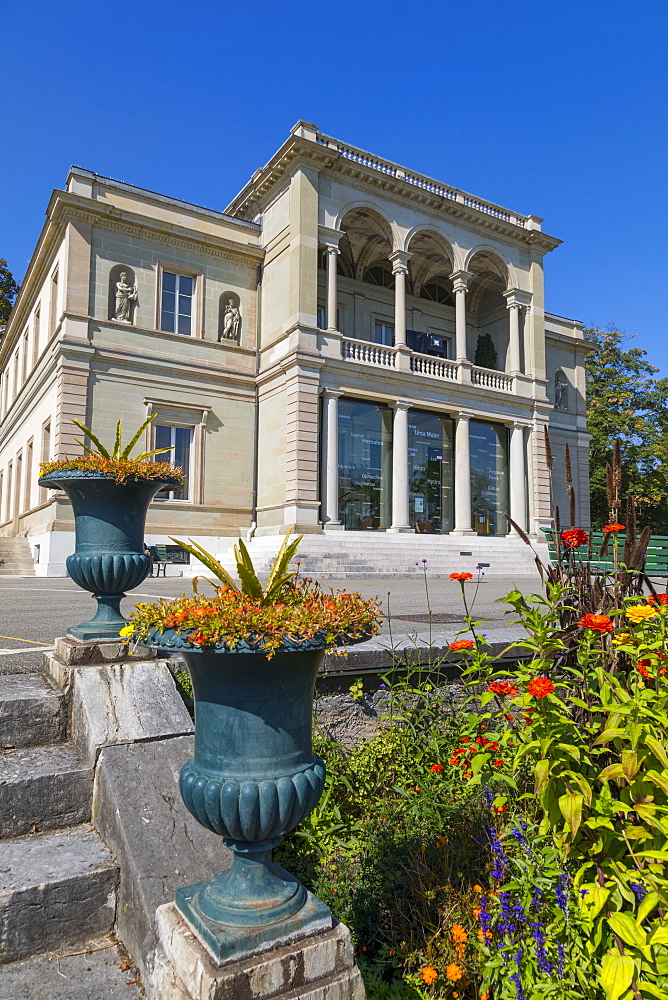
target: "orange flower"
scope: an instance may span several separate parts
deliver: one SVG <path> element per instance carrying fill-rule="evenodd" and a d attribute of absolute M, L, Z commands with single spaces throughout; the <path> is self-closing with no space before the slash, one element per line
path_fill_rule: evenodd
<path fill-rule="evenodd" d="M 542 698 L 553 692 L 555 689 L 555 685 L 547 678 L 542 676 L 531 680 L 527 686 L 528 693 L 537 698 Z"/>
<path fill-rule="evenodd" d="M 617 523 L 611 523 L 603 527 L 603 532 L 606 533 L 617 532 L 625 530 L 625 526 L 621 524 Z"/>
<path fill-rule="evenodd" d="M 336 604 L 332 602 L 328 602 L 326 606 L 327 610 L 335 610 L 336 608 Z"/>
<path fill-rule="evenodd" d="M 436 846 L 440 848 L 444 848 L 447 844 L 447 838 L 442 835 L 437 838 L 435 842 Z"/>
<path fill-rule="evenodd" d="M 483 892 L 482 886 L 478 885 L 480 884 L 475 884 L 473 887 L 473 891 L 480 894 Z"/>
<path fill-rule="evenodd" d="M 455 982 L 462 978 L 463 974 L 462 969 L 458 965 L 454 963 L 450 963 L 446 968 L 445 972 L 446 976 L 450 981 Z"/>
<path fill-rule="evenodd" d="M 436 773 L 440 773 L 443 769 L 443 765 L 439 763 L 438 763 L 431 765 L 429 770 L 432 772 Z"/>
<path fill-rule="evenodd" d="M 648 669 L 645 668 L 651 665 L 651 661 L 648 659 L 640 660 L 638 664 L 638 670 L 641 675 L 646 679 L 652 679 Z"/>
<path fill-rule="evenodd" d="M 470 580 L 474 577 L 472 573 L 464 572 L 459 573 L 452 573 L 448 576 L 451 580 L 460 581 L 465 581 Z"/>
<path fill-rule="evenodd" d="M 449 649 L 454 651 L 467 650 L 471 649 L 475 647 L 475 642 L 472 640 L 458 640 L 449 644 Z"/>
<path fill-rule="evenodd" d="M 431 985 L 437 979 L 438 975 L 437 970 L 430 966 L 423 967 L 421 974 L 423 981 L 426 985 Z"/>
<path fill-rule="evenodd" d="M 585 531 L 581 529 L 573 529 L 562 532 L 562 542 L 569 548 L 575 548 L 587 543 L 589 539 L 589 537 Z"/>
<path fill-rule="evenodd" d="M 480 1000 L 489 1000 L 489 993 L 488 991 L 484 991 L 484 992 L 480 994 Z"/>
<path fill-rule="evenodd" d="M 648 599 L 648 604 L 655 606 L 663 605 L 664 606 L 668 605 L 668 594 L 664 593 L 665 594 L 659 594 L 656 599 L 652 595 Z"/>
<path fill-rule="evenodd" d="M 492 932 L 488 929 L 485 933 L 482 929 L 478 929 L 478 939 L 483 942 L 486 940 L 491 940 L 492 936 Z"/>
<path fill-rule="evenodd" d="M 610 618 L 604 615 L 590 614 L 586 614 L 579 620 L 578 625 L 583 628 L 587 628 L 593 631 L 597 631 L 601 634 L 610 633 L 614 631 L 614 625 Z"/>
<path fill-rule="evenodd" d="M 488 684 L 488 691 L 501 696 L 505 696 L 514 697 L 518 692 L 518 688 L 508 681 L 493 681 Z"/>
<path fill-rule="evenodd" d="M 459 944 L 464 944 L 468 939 L 468 934 L 464 928 L 458 924 L 454 924 L 451 929 L 451 933 L 454 941 Z"/>

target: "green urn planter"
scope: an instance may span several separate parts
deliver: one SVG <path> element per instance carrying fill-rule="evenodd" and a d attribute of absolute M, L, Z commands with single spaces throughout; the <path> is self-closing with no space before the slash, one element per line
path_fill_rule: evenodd
<path fill-rule="evenodd" d="M 120 611 L 120 603 L 126 592 L 138 586 L 150 572 L 151 560 L 143 551 L 144 530 L 148 506 L 157 492 L 167 486 L 177 485 L 175 480 L 164 478 L 131 478 L 121 484 L 104 472 L 68 469 L 52 471 L 39 479 L 39 486 L 65 491 L 73 508 L 75 524 L 75 551 L 66 561 L 68 574 L 81 588 L 92 593 L 97 602 L 97 611 L 92 620 L 68 629 L 68 634 L 83 641 L 116 638 L 127 622 Z"/>
<path fill-rule="evenodd" d="M 162 650 L 181 653 L 192 677 L 195 707 L 195 754 L 181 770 L 180 790 L 187 809 L 204 827 L 220 835 L 235 857 L 231 868 L 202 883 L 177 890 L 176 905 L 218 963 L 332 917 L 328 908 L 310 894 L 297 880 L 272 862 L 272 850 L 314 808 L 324 788 L 325 763 L 312 752 L 312 712 L 314 685 L 325 643 L 316 637 L 307 647 L 286 642 L 272 658 L 242 643 L 232 650 L 222 647 L 195 648 L 174 631 L 155 631 L 146 643 Z"/>

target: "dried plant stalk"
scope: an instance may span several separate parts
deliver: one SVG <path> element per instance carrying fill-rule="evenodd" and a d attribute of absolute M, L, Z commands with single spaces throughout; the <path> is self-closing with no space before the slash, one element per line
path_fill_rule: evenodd
<path fill-rule="evenodd" d="M 549 434 L 546 426 L 544 429 L 544 435 L 546 458 L 548 468 L 552 473 L 553 467 L 553 458 Z"/>

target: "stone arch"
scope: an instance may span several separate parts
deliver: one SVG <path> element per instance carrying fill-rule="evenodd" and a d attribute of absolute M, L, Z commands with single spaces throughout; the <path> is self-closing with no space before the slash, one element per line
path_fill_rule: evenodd
<path fill-rule="evenodd" d="M 109 273 L 108 298 L 108 319 L 113 321 L 116 317 L 116 285 L 120 281 L 122 273 L 126 275 L 125 284 L 134 288 L 136 284 L 136 277 L 134 269 L 127 265 L 123 264 L 114 264 Z M 133 300 L 129 301 L 129 318 L 126 322 L 133 323 L 135 312 L 138 303 L 136 298 Z"/>
<path fill-rule="evenodd" d="M 491 246 L 479 246 L 469 251 L 466 260 L 466 269 L 470 274 L 466 298 L 467 318 L 469 332 L 467 336 L 467 351 L 474 362 L 484 367 L 507 371 L 509 362 L 510 340 L 509 317 L 504 293 L 514 285 L 514 276 L 508 263 Z"/>
<path fill-rule="evenodd" d="M 466 254 L 463 269 L 469 271 L 475 271 L 476 267 L 480 269 L 481 265 L 497 275 L 504 283 L 506 290 L 517 286 L 517 280 L 513 266 L 499 254 L 494 247 L 484 244 L 471 248 Z"/>
<path fill-rule="evenodd" d="M 358 203 L 346 207 L 337 220 L 336 227 L 344 233 L 339 242 L 339 248 L 343 257 L 342 268 L 348 266 L 353 277 L 362 280 L 365 268 L 372 267 L 377 261 L 387 261 L 390 254 L 397 244 L 396 235 L 391 224 L 376 208 L 364 203 Z"/>
<path fill-rule="evenodd" d="M 406 250 L 411 256 L 409 263 L 409 281 L 411 293 L 416 296 L 420 296 L 422 288 L 430 282 L 446 280 L 446 287 L 450 288 L 449 278 L 454 268 L 455 255 L 451 244 L 438 230 L 428 225 L 417 226 L 407 234 L 405 242 Z"/>
<path fill-rule="evenodd" d="M 241 312 L 241 300 L 237 292 L 229 290 L 222 293 L 219 298 L 218 321 L 218 341 L 228 346 L 232 344 L 240 345 L 243 319 Z M 230 314 L 228 323 L 228 307 L 238 312 Z"/>

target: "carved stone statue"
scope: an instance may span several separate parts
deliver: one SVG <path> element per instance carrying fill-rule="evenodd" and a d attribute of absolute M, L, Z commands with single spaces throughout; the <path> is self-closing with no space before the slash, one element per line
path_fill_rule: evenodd
<path fill-rule="evenodd" d="M 127 275 L 126 271 L 120 272 L 120 280 L 116 283 L 115 290 L 115 310 L 113 319 L 121 322 L 132 323 L 132 305 L 137 299 L 137 285 L 131 286 L 126 283 Z"/>
<path fill-rule="evenodd" d="M 565 377 L 561 372 L 557 372 L 555 379 L 555 409 L 566 410 L 568 407 L 568 383 Z"/>
<path fill-rule="evenodd" d="M 224 310 L 222 329 L 218 338 L 218 343 L 223 340 L 237 342 L 238 344 L 241 326 L 241 316 L 240 311 L 236 305 L 234 299 L 230 298 Z"/>

